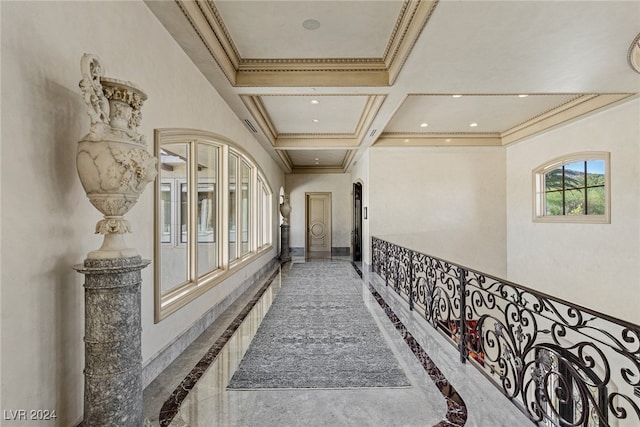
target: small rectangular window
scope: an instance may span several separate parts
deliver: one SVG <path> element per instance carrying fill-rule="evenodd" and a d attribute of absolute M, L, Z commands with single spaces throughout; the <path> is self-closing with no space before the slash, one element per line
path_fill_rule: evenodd
<path fill-rule="evenodd" d="M 237 186 L 237 174 L 238 156 L 230 153 L 229 158 L 229 211 L 228 215 L 229 223 L 229 261 L 237 260 L 237 194 L 236 190 Z"/>
<path fill-rule="evenodd" d="M 556 159 L 534 170 L 535 196 L 534 207 L 534 220 L 546 222 L 586 222 L 609 223 L 609 176 L 608 167 L 609 153 L 577 153 L 560 159 Z"/>
<path fill-rule="evenodd" d="M 250 197 L 251 191 L 251 167 L 246 162 L 242 161 L 241 168 L 240 209 L 240 249 L 241 255 L 249 254 L 250 250 L 250 232 L 251 234 L 250 225 L 251 225 L 250 220 L 251 217 L 250 212 L 251 207 L 250 205 L 251 201 Z"/>
<path fill-rule="evenodd" d="M 160 184 L 161 204 L 161 243 L 171 243 L 172 239 L 172 222 L 173 218 L 172 211 L 173 211 L 172 204 L 172 199 L 173 193 L 171 190 L 171 182 L 163 182 Z"/>
<path fill-rule="evenodd" d="M 197 273 L 200 277 L 216 270 L 219 266 L 218 257 L 218 247 L 216 243 L 217 199 L 216 185 L 218 178 L 218 147 L 209 143 L 197 142 L 197 191 L 195 223 L 197 234 Z"/>

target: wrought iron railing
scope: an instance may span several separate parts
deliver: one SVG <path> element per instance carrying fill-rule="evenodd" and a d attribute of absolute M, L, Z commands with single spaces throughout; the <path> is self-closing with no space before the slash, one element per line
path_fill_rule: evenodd
<path fill-rule="evenodd" d="M 417 311 L 433 326 L 457 346 L 462 364 L 469 360 L 514 403 L 535 422 L 553 426 L 640 426 L 640 327 L 535 291 L 508 281 L 374 237 L 372 241 L 372 269 L 407 302 L 411 310 Z"/>

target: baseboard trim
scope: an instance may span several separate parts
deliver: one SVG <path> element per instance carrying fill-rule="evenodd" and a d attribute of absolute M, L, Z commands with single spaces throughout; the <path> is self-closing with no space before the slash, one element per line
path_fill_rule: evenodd
<path fill-rule="evenodd" d="M 291 247 L 290 250 L 290 255 L 293 256 L 304 256 L 305 254 L 305 248 L 303 247 Z"/>
<path fill-rule="evenodd" d="M 331 256 L 349 256 L 351 253 L 351 247 L 331 247 Z M 305 247 L 291 247 L 289 252 L 291 256 L 305 256 Z"/>
<path fill-rule="evenodd" d="M 332 255 L 335 256 L 349 256 L 350 254 L 350 247 L 332 247 Z"/>

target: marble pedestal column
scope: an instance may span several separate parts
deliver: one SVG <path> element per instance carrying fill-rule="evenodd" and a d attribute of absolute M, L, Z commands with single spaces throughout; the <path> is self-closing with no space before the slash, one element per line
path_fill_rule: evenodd
<path fill-rule="evenodd" d="M 143 426 L 143 393 L 141 375 L 141 270 L 151 262 L 138 256 L 127 258 L 99 259 L 88 259 L 74 268 L 85 276 L 85 354 L 84 427 L 103 426 Z"/>
<path fill-rule="evenodd" d="M 286 262 L 291 261 L 290 251 L 289 244 L 289 230 L 290 226 L 287 224 L 281 224 L 281 245 L 280 262 Z"/>

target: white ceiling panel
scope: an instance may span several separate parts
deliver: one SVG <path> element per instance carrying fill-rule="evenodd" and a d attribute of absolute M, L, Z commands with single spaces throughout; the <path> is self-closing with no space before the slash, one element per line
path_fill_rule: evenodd
<path fill-rule="evenodd" d="M 288 154 L 292 162 L 299 167 L 311 167 L 315 166 L 324 167 L 341 167 L 348 150 L 289 150 Z"/>
<path fill-rule="evenodd" d="M 382 58 L 402 6 L 402 1 L 245 1 L 232 1 L 216 1 L 215 5 L 219 12 L 241 57 L 246 58 L 365 58 L 371 57 Z M 307 20 L 316 20 L 320 26 L 314 30 L 305 29 L 302 23 Z"/>
<path fill-rule="evenodd" d="M 278 134 L 321 133 L 354 133 L 362 115 L 368 98 L 367 96 L 262 96 L 261 100 L 272 122 L 276 127 Z"/>
<path fill-rule="evenodd" d="M 481 96 L 467 95 L 460 96 L 444 95 L 409 95 L 384 131 L 404 133 L 425 132 L 447 133 L 462 132 L 502 132 L 533 118 L 539 114 L 549 110 L 576 98 L 575 94 L 557 95 L 531 95 L 524 97 L 513 95 L 485 95 Z M 476 127 L 471 127 L 471 123 L 477 123 Z"/>
<path fill-rule="evenodd" d="M 627 53 L 633 39 L 640 30 L 640 1 L 579 1 L 440 1 L 423 31 L 401 75 L 402 83 L 412 87 L 408 92 L 419 93 L 582 93 L 639 91 L 640 87 L 637 74 L 629 73 Z"/>

